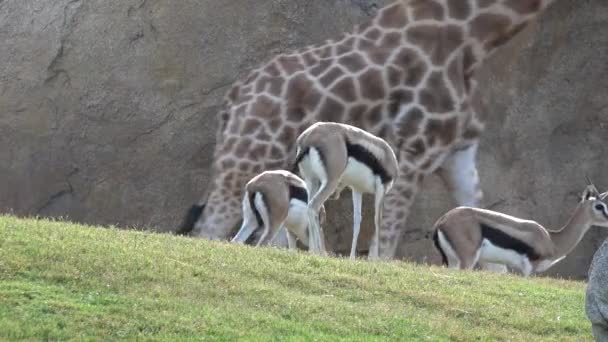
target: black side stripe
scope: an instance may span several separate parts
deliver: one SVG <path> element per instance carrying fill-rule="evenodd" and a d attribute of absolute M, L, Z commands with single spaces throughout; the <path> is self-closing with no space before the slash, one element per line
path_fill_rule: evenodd
<path fill-rule="evenodd" d="M 442 259 L 442 263 L 444 266 L 448 266 L 448 261 L 447 257 L 445 253 L 441 247 L 439 241 L 438 235 L 439 229 L 436 229 L 433 236 L 433 241 L 435 246 L 439 251 L 441 255 Z"/>
<path fill-rule="evenodd" d="M 540 259 L 540 255 L 535 251 L 533 247 L 522 241 L 509 235 L 498 229 L 489 226 L 483 223 L 480 223 L 481 228 L 482 232 L 482 237 L 487 239 L 493 244 L 501 248 L 513 250 L 520 254 L 526 255 L 530 261 L 534 261 Z"/>
<path fill-rule="evenodd" d="M 261 216 L 254 203 L 254 197 L 256 193 L 257 192 L 252 192 L 254 193 L 250 193 L 249 198 L 250 206 L 255 215 L 258 226 L 258 227 L 262 227 L 263 225 L 263 221 Z M 261 193 L 259 194 L 262 196 L 263 196 Z"/>
<path fill-rule="evenodd" d="M 289 198 L 292 199 L 297 199 L 305 203 L 308 203 L 308 199 L 307 190 L 304 188 L 292 185 L 289 185 Z"/>
<path fill-rule="evenodd" d="M 346 144 L 347 152 L 348 156 L 353 158 L 369 167 L 375 175 L 379 176 L 383 184 L 386 184 L 392 180 L 392 177 L 388 174 L 386 170 L 375 156 L 365 148 L 363 146 L 351 143 L 346 139 Z"/>

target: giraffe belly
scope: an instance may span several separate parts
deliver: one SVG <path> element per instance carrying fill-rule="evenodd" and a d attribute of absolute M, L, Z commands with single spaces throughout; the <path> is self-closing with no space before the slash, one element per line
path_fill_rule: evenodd
<path fill-rule="evenodd" d="M 512 250 L 499 247 L 493 244 L 488 239 L 483 239 L 480 248 L 479 257 L 479 261 L 486 262 L 509 265 L 510 266 L 519 269 L 523 271 L 527 270 L 531 270 L 532 266 L 527 256 Z"/>
<path fill-rule="evenodd" d="M 364 193 L 375 193 L 376 176 L 370 168 L 366 164 L 362 163 L 351 157 L 349 157 L 347 165 L 340 182 L 359 192 Z"/>

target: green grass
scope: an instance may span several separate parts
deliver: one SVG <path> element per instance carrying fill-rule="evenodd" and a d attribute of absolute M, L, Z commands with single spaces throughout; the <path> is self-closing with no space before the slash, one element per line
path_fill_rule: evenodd
<path fill-rule="evenodd" d="M 8 216 L 0 216 L 0 340 L 204 340 L 223 341 L 246 340 L 407 341 L 411 340 L 450 341 L 592 341 L 590 326 L 584 312 L 584 283 L 541 278 L 524 279 L 520 277 L 479 272 L 464 272 L 397 262 L 373 262 L 314 257 L 307 254 L 267 248 L 254 248 L 151 233 L 98 228 L 45 220 L 23 220 Z"/>

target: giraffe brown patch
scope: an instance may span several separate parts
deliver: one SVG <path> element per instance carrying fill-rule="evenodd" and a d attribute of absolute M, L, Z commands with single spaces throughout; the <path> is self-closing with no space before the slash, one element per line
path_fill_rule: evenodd
<path fill-rule="evenodd" d="M 365 33 L 365 37 L 370 40 L 375 41 L 381 36 L 381 31 L 377 28 L 373 27 L 375 28 L 372 28 Z"/>
<path fill-rule="evenodd" d="M 395 87 L 399 85 L 402 81 L 403 72 L 399 69 L 391 65 L 386 67 L 386 71 L 389 85 L 391 87 Z"/>
<path fill-rule="evenodd" d="M 407 37 L 409 41 L 418 46 L 431 57 L 433 64 L 438 65 L 442 65 L 447 59 L 463 42 L 463 33 L 461 28 L 455 25 L 447 25 L 439 27 L 430 25 L 417 25 L 408 29 L 407 33 Z"/>
<path fill-rule="evenodd" d="M 356 100 L 356 90 L 354 80 L 350 77 L 346 77 L 335 84 L 331 91 L 334 94 L 339 97 L 343 100 L 347 102 L 352 102 Z"/>
<path fill-rule="evenodd" d="M 285 156 L 284 155 L 282 151 L 279 147 L 275 146 L 273 146 L 271 147 L 270 156 L 271 158 L 276 160 L 277 159 L 281 159 Z"/>
<path fill-rule="evenodd" d="M 262 129 L 256 134 L 255 138 L 260 141 L 271 141 L 272 139 L 272 138 L 268 133 L 266 129 Z"/>
<path fill-rule="evenodd" d="M 249 155 L 252 160 L 257 160 L 264 159 L 265 156 L 266 158 L 266 154 L 268 151 L 268 146 L 265 144 L 256 144 L 251 150 Z"/>
<path fill-rule="evenodd" d="M 395 218 L 398 220 L 401 220 L 405 219 L 405 215 L 406 216 L 404 212 L 400 210 L 401 211 L 399 211 L 395 214 Z"/>
<path fill-rule="evenodd" d="M 278 57 L 277 61 L 279 65 L 287 75 L 291 75 L 298 71 L 305 69 L 305 68 L 298 56 L 289 56 L 283 55 Z"/>
<path fill-rule="evenodd" d="M 367 54 L 370 60 L 375 64 L 379 66 L 383 66 L 387 63 L 386 62 L 392 51 L 384 48 L 373 48 L 369 50 L 368 49 Z"/>
<path fill-rule="evenodd" d="M 420 104 L 424 106 L 429 112 L 438 113 L 447 113 L 453 111 L 455 107 L 455 104 L 450 93 L 445 84 L 442 73 L 438 71 L 434 71 L 429 77 L 426 84 L 426 87 L 419 92 Z"/>
<path fill-rule="evenodd" d="M 376 69 L 369 69 L 360 76 L 359 83 L 361 91 L 362 96 L 368 99 L 373 100 L 379 100 L 383 98 L 385 93 L 384 88 L 384 83 L 381 72 Z"/>
<path fill-rule="evenodd" d="M 389 133 L 390 133 L 391 127 L 389 124 L 383 124 L 380 129 L 376 135 L 379 137 L 383 137 L 384 138 L 388 137 Z"/>
<path fill-rule="evenodd" d="M 326 59 L 332 57 L 332 46 L 330 45 L 326 45 L 321 47 L 320 47 L 314 51 L 317 56 L 322 59 Z"/>
<path fill-rule="evenodd" d="M 224 170 L 233 168 L 234 166 L 235 168 L 236 163 L 234 160 L 230 159 L 226 159 L 222 160 L 222 161 L 220 165 Z"/>
<path fill-rule="evenodd" d="M 358 53 L 354 52 L 339 58 L 338 63 L 343 66 L 347 68 L 350 72 L 354 73 L 358 72 L 362 70 L 367 66 L 363 57 Z"/>
<path fill-rule="evenodd" d="M 261 125 L 260 121 L 257 121 L 259 120 L 252 118 L 246 119 L 246 120 L 242 130 L 242 134 L 245 135 L 251 134 L 255 132 Z"/>
<path fill-rule="evenodd" d="M 305 65 L 308 67 L 315 66 L 318 61 L 317 57 L 311 52 L 309 50 L 302 55 Z"/>
<path fill-rule="evenodd" d="M 235 102 L 239 95 L 240 91 L 240 85 L 234 85 L 230 90 L 227 96 L 228 98 L 231 102 Z"/>
<path fill-rule="evenodd" d="M 397 134 L 399 138 L 406 139 L 417 134 L 420 125 L 422 121 L 424 116 L 422 111 L 418 108 L 411 108 L 405 115 L 398 119 L 397 126 Z"/>
<path fill-rule="evenodd" d="M 375 127 L 381 121 L 383 112 L 382 109 L 382 105 L 377 105 L 371 108 L 370 108 L 366 116 L 366 120 L 368 125 L 368 127 Z"/>
<path fill-rule="evenodd" d="M 344 54 L 352 50 L 354 46 L 356 40 L 353 36 L 349 36 L 349 37 L 340 42 L 337 46 L 336 49 L 337 54 L 340 55 Z"/>
<path fill-rule="evenodd" d="M 267 91 L 271 94 L 276 95 L 281 95 L 282 87 L 284 83 L 284 78 L 280 77 L 276 77 L 262 76 L 257 82 L 255 86 L 255 93 L 261 93 Z"/>
<path fill-rule="evenodd" d="M 365 51 L 373 49 L 375 46 L 374 42 L 365 38 L 361 38 L 357 40 L 357 49 L 360 51 Z"/>
<path fill-rule="evenodd" d="M 537 12 L 541 9 L 541 0 L 528 0 L 524 1 L 520 0 L 505 0 L 504 5 L 512 9 L 516 12 L 523 15 L 529 14 Z"/>
<path fill-rule="evenodd" d="M 228 132 L 232 134 L 236 134 L 239 133 L 240 129 L 240 120 L 232 120 L 228 127 Z"/>
<path fill-rule="evenodd" d="M 462 135 L 464 139 L 476 139 L 480 137 L 481 135 L 483 130 L 481 126 L 475 125 L 469 125 L 465 130 Z"/>
<path fill-rule="evenodd" d="M 477 4 L 480 9 L 488 7 L 493 4 L 496 3 L 496 0 L 477 0 Z"/>
<path fill-rule="evenodd" d="M 392 91 L 389 97 L 389 102 L 388 111 L 389 117 L 393 119 L 396 118 L 400 111 L 400 106 L 403 104 L 410 103 L 413 99 L 413 94 L 410 90 L 397 89 L 399 90 Z"/>
<path fill-rule="evenodd" d="M 278 142 L 283 146 L 287 147 L 291 146 L 295 143 L 297 136 L 297 130 L 294 128 L 289 126 L 285 126 L 282 130 L 277 139 Z"/>
<path fill-rule="evenodd" d="M 224 153 L 227 153 L 231 151 L 237 139 L 235 137 L 231 137 L 226 140 L 223 143 L 221 151 Z"/>
<path fill-rule="evenodd" d="M 344 113 L 344 105 L 330 97 L 326 97 L 325 101 L 322 106 L 317 116 L 318 120 L 319 121 L 338 122 L 342 122 L 343 117 Z"/>
<path fill-rule="evenodd" d="M 240 162 L 238 167 L 241 172 L 249 173 L 251 165 L 249 162 Z"/>
<path fill-rule="evenodd" d="M 484 43 L 498 38 L 506 33 L 511 23 L 510 19 L 506 16 L 497 14 L 487 13 L 483 13 L 474 18 L 470 23 L 470 35 L 474 38 Z"/>
<path fill-rule="evenodd" d="M 409 144 L 407 150 L 413 159 L 414 160 L 419 158 L 424 155 L 424 154 L 426 150 L 426 146 L 423 140 L 419 138 L 418 138 Z"/>
<path fill-rule="evenodd" d="M 281 73 L 277 66 L 274 62 L 272 62 L 265 67 L 264 72 L 269 75 L 273 77 L 276 77 L 281 76 Z"/>
<path fill-rule="evenodd" d="M 451 118 L 446 120 L 430 119 L 427 122 L 425 130 L 425 134 L 428 140 L 431 145 L 435 145 L 437 143 L 444 145 L 448 145 L 454 141 L 456 137 L 457 125 L 458 122 L 456 118 Z"/>
<path fill-rule="evenodd" d="M 318 76 L 322 74 L 332 66 L 334 62 L 334 60 L 326 59 L 327 60 L 322 60 L 314 67 L 310 70 L 310 74 L 314 76 Z"/>
<path fill-rule="evenodd" d="M 303 119 L 306 115 L 305 108 L 309 108 L 310 96 L 314 98 L 317 93 L 313 88 L 313 83 L 304 75 L 298 75 L 290 80 L 287 86 L 287 93 L 286 97 L 287 109 L 287 120 L 297 122 Z"/>
<path fill-rule="evenodd" d="M 427 19 L 436 20 L 444 20 L 444 9 L 442 5 L 432 0 L 415 0 L 409 3 L 412 9 L 415 20 L 423 20 Z M 458 1 L 463 1 L 461 0 L 455 0 Z"/>
<path fill-rule="evenodd" d="M 343 74 L 342 70 L 338 67 L 335 67 L 330 70 L 324 75 L 320 79 L 321 84 L 325 87 L 327 88 L 328 87 Z"/>
<path fill-rule="evenodd" d="M 241 158 L 245 157 L 251 146 L 252 140 L 247 138 L 244 138 L 237 144 L 234 151 L 234 155 L 239 158 Z"/>
<path fill-rule="evenodd" d="M 419 56 L 415 50 L 405 48 L 400 51 L 392 62 L 396 67 L 402 70 L 405 75 L 405 84 L 412 87 L 417 86 L 420 82 L 424 76 L 427 70 L 427 66 L 423 59 L 419 57 Z"/>
<path fill-rule="evenodd" d="M 379 14 L 379 19 L 378 23 L 381 27 L 388 28 L 402 28 L 408 23 L 406 9 L 404 4 L 397 3 L 381 10 Z"/>
<path fill-rule="evenodd" d="M 368 106 L 364 105 L 356 105 L 352 107 L 351 107 L 348 113 L 348 117 L 346 121 L 350 123 L 352 125 L 358 127 L 362 127 L 363 125 L 363 118 L 368 109 Z"/>
<path fill-rule="evenodd" d="M 283 122 L 281 118 L 280 117 L 276 117 L 269 122 L 269 126 L 271 130 L 271 131 L 275 132 L 281 127 Z"/>
<path fill-rule="evenodd" d="M 461 0 L 459 1 L 447 1 L 448 7 L 449 16 L 454 19 L 461 20 L 467 19 L 470 14 L 471 10 L 470 5 L 468 0 Z"/>
<path fill-rule="evenodd" d="M 454 58 L 450 63 L 448 67 L 447 74 L 449 80 L 452 85 L 456 91 L 458 96 L 462 96 L 464 93 L 464 77 L 462 68 L 463 64 L 461 58 Z"/>
<path fill-rule="evenodd" d="M 252 168 L 252 172 L 258 174 L 256 173 L 260 173 L 263 169 L 262 165 L 256 165 Z"/>
<path fill-rule="evenodd" d="M 383 48 L 393 49 L 397 47 L 401 44 L 402 38 L 402 34 L 400 33 L 395 32 L 391 32 L 384 35 L 381 41 L 380 46 L 385 47 Z"/>
<path fill-rule="evenodd" d="M 260 95 L 252 106 L 251 109 L 252 114 L 265 120 L 271 119 L 277 115 L 279 110 L 279 104 L 275 102 L 267 96 Z"/>

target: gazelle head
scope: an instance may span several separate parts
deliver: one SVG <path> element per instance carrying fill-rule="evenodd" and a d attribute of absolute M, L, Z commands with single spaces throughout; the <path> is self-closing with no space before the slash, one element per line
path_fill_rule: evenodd
<path fill-rule="evenodd" d="M 608 228 L 608 206 L 604 201 L 608 196 L 608 192 L 600 193 L 596 187 L 588 180 L 589 184 L 584 191 L 582 195 L 581 204 L 585 209 L 588 216 L 590 217 L 592 225 Z"/>

